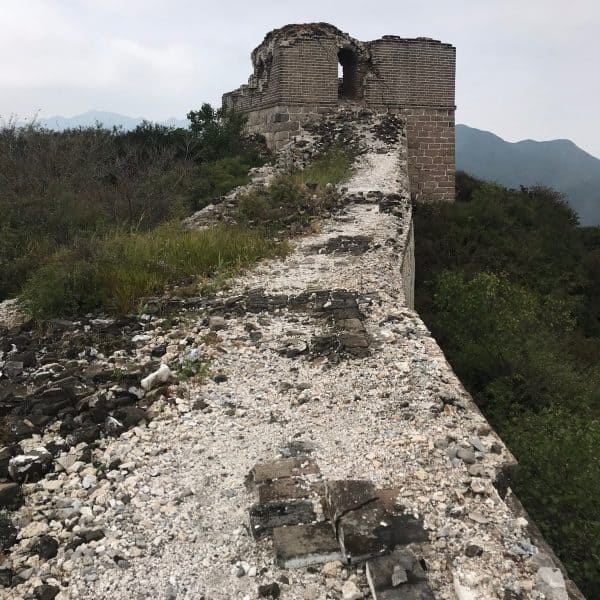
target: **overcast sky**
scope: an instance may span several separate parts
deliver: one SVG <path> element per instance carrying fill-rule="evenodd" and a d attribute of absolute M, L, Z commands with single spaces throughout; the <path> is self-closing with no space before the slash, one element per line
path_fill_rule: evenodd
<path fill-rule="evenodd" d="M 38 110 L 43 118 L 56 115 L 70 116 L 93 108 L 155 119 L 181 116 L 204 101 L 219 103 L 221 94 L 246 81 L 251 71 L 249 54 L 269 30 L 287 23 L 327 21 L 365 42 L 388 33 L 409 37 L 426 36 L 452 43 L 457 47 L 457 122 L 492 131 L 508 140 L 568 138 L 600 158 L 600 129 L 597 109 L 600 102 L 600 0 L 293 0 L 231 0 L 225 1 L 185 0 L 0 0 L 0 117 L 30 118 Z"/>

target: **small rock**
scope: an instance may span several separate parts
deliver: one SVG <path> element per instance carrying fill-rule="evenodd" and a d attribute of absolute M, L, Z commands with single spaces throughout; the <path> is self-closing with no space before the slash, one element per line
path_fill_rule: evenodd
<path fill-rule="evenodd" d="M 393 587 L 396 587 L 408 581 L 408 576 L 406 570 L 401 567 L 400 565 L 396 565 L 393 570 L 392 575 L 391 582 Z"/>
<path fill-rule="evenodd" d="M 48 535 L 40 535 L 35 541 L 31 548 L 31 552 L 46 560 L 53 558 L 57 555 L 59 545 L 56 539 Z"/>
<path fill-rule="evenodd" d="M 225 329 L 227 325 L 224 317 L 220 316 L 211 316 L 209 319 L 209 329 L 212 331 L 217 331 Z"/>
<path fill-rule="evenodd" d="M 24 366 L 23 362 L 19 361 L 6 361 L 3 367 L 2 366 L 2 371 L 5 376 L 12 379 L 17 377 L 23 373 Z"/>
<path fill-rule="evenodd" d="M 474 557 L 479 556 L 483 553 L 483 549 L 479 546 L 474 544 L 469 544 L 465 549 L 465 555 L 470 558 Z"/>
<path fill-rule="evenodd" d="M 486 491 L 486 486 L 484 481 L 478 478 L 473 478 L 470 483 L 470 487 L 473 492 L 477 494 L 484 494 Z"/>
<path fill-rule="evenodd" d="M 28 525 L 20 530 L 20 538 L 26 539 L 35 537 L 48 533 L 49 527 L 46 523 L 39 521 L 33 521 Z"/>
<path fill-rule="evenodd" d="M 86 541 L 84 542 L 99 541 L 105 537 L 104 531 L 101 529 L 97 529 L 93 530 L 80 531 L 80 536 Z"/>
<path fill-rule="evenodd" d="M 44 584 L 34 588 L 33 593 L 36 599 L 37 600 L 53 600 L 61 590 L 57 587 L 52 585 Z"/>
<path fill-rule="evenodd" d="M 471 464 L 475 463 L 476 457 L 475 459 L 475 454 L 472 448 L 462 448 L 462 447 L 458 449 L 456 456 L 466 464 Z"/>
<path fill-rule="evenodd" d="M 8 469 L 10 475 L 12 479 L 20 483 L 37 481 L 44 475 L 51 470 L 53 463 L 53 458 L 46 448 L 39 447 L 26 454 L 21 454 L 10 459 Z"/>
<path fill-rule="evenodd" d="M 279 598 L 280 594 L 280 586 L 275 582 L 268 584 L 260 585 L 258 588 L 258 596 L 261 598 Z"/>
<path fill-rule="evenodd" d="M 96 485 L 97 483 L 97 477 L 93 475 L 87 475 L 83 477 L 82 482 L 81 484 L 84 489 L 88 489 Z"/>
<path fill-rule="evenodd" d="M 478 437 L 474 436 L 469 439 L 469 443 L 478 451 L 484 453 L 488 450 L 487 449 L 483 443 Z"/>
<path fill-rule="evenodd" d="M 337 575 L 338 571 L 342 567 L 342 563 L 339 561 L 332 561 L 324 564 L 322 568 L 321 567 L 321 572 L 327 577 L 334 577 Z"/>
<path fill-rule="evenodd" d="M 343 600 L 360 600 L 364 598 L 363 594 L 354 582 L 350 580 L 347 580 L 342 587 L 342 596 Z"/>
<path fill-rule="evenodd" d="M 146 377 L 142 379 L 140 385 L 145 391 L 149 391 L 159 383 L 166 383 L 170 379 L 172 375 L 171 371 L 167 365 L 161 364 L 157 370 Z"/>

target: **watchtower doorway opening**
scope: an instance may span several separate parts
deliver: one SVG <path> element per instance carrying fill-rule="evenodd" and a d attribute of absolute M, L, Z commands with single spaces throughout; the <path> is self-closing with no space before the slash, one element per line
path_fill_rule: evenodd
<path fill-rule="evenodd" d="M 358 73 L 358 60 L 354 51 L 348 48 L 341 48 L 338 53 L 338 97 L 341 99 L 357 99 L 360 95 L 360 85 Z"/>

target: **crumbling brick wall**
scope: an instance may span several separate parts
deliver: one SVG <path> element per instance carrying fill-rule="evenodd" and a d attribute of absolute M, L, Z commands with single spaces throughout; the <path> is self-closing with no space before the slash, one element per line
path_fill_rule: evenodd
<path fill-rule="evenodd" d="M 252 54 L 253 72 L 247 84 L 223 96 L 223 108 L 245 112 L 248 116 L 248 131 L 265 135 L 269 145 L 276 150 L 288 142 L 303 125 L 343 106 L 356 105 L 382 112 L 395 112 L 406 119 L 409 152 L 408 161 L 412 196 L 418 201 L 453 200 L 455 171 L 454 130 L 455 50 L 453 46 L 426 38 L 407 39 L 389 35 L 371 42 L 360 42 L 329 24 L 317 24 L 289 25 L 270 32 Z M 338 79 L 338 67 L 343 66 L 343 79 Z"/>

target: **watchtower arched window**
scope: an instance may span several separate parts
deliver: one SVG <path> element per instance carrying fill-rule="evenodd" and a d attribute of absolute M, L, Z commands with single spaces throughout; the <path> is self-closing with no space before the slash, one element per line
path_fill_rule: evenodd
<path fill-rule="evenodd" d="M 358 74 L 358 60 L 354 51 L 349 48 L 341 48 L 338 53 L 338 59 L 339 63 L 338 72 L 339 81 L 338 94 L 339 98 L 354 99 L 360 97 L 360 84 Z"/>

